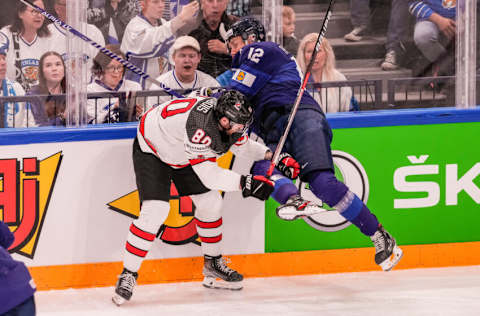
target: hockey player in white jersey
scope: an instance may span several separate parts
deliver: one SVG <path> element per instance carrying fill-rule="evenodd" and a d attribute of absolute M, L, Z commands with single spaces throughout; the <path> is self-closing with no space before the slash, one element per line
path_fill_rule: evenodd
<path fill-rule="evenodd" d="M 127 26 L 122 40 L 121 49 L 126 55 L 128 61 L 135 65 L 152 78 L 156 78 L 170 69 L 170 65 L 168 61 L 168 52 L 174 41 L 174 37 L 178 30 L 187 24 L 195 21 L 194 16 L 197 12 L 199 7 L 198 2 L 194 1 L 183 7 L 179 15 L 168 22 L 162 18 L 163 12 L 165 5 L 164 0 L 141 0 L 142 6 L 142 13 L 132 19 Z M 129 71 L 126 74 L 127 79 L 139 82 L 144 90 L 148 89 L 152 85 L 139 75 Z"/>
<path fill-rule="evenodd" d="M 230 150 L 235 154 L 247 156 L 254 160 L 271 159 L 272 153 L 267 147 L 248 138 L 246 131 L 252 119 L 252 109 L 243 94 L 237 91 L 224 91 L 218 99 L 206 97 L 176 99 L 153 108 L 142 116 L 133 146 L 133 162 L 141 204 L 140 216 L 131 224 L 124 253 L 124 269 L 118 280 L 113 300 L 118 306 L 131 298 L 141 264 L 150 249 L 160 227 L 169 214 L 170 182 L 175 184 L 180 196 L 190 196 L 197 207 L 195 213 L 198 234 L 202 243 L 201 247 L 204 255 L 204 286 L 210 288 L 224 288 L 238 290 L 242 288 L 243 275 L 225 265 L 221 252 L 222 230 L 222 198 L 219 190 L 226 192 L 242 191 L 243 197 L 254 197 L 265 201 L 273 190 L 274 182 L 262 176 L 244 175 L 219 167 L 216 162 L 216 158 Z"/>

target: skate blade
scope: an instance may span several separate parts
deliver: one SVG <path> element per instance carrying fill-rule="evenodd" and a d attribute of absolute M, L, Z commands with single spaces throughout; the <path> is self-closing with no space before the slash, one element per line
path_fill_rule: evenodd
<path fill-rule="evenodd" d="M 321 208 L 317 206 L 307 206 L 305 209 L 301 211 L 297 211 L 296 207 L 292 206 L 290 207 L 285 207 L 280 210 L 281 211 L 277 210 L 277 215 L 280 219 L 288 221 L 292 221 L 297 219 L 299 218 L 311 216 L 319 214 L 328 211 L 325 209 Z"/>
<path fill-rule="evenodd" d="M 381 268 L 385 271 L 389 271 L 394 267 L 395 267 L 402 257 L 403 256 L 403 252 L 400 248 L 395 245 L 393 251 L 392 255 L 387 259 L 381 263 L 380 264 Z"/>
<path fill-rule="evenodd" d="M 120 306 L 126 302 L 127 300 L 120 296 L 121 295 L 115 294 L 114 295 L 112 298 L 113 303 L 117 305 L 118 306 Z"/>
<path fill-rule="evenodd" d="M 241 290 L 243 287 L 242 281 L 230 282 L 225 281 L 221 279 L 217 279 L 213 277 L 205 277 L 202 283 L 204 287 L 214 289 L 238 290 Z"/>

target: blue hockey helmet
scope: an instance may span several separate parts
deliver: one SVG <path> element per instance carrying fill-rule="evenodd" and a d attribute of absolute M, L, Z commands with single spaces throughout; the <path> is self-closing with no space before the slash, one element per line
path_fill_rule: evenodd
<path fill-rule="evenodd" d="M 265 41 L 266 35 L 264 26 L 257 20 L 254 18 L 248 17 L 235 22 L 227 32 L 226 37 L 227 42 L 233 38 L 240 35 L 245 42 L 249 37 L 249 36 L 253 35 L 255 41 Z"/>

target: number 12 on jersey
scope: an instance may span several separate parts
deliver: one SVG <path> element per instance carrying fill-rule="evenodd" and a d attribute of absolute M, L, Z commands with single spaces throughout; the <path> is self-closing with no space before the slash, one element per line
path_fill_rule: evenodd
<path fill-rule="evenodd" d="M 259 63 L 261 56 L 262 58 L 264 54 L 264 50 L 261 48 L 259 48 L 251 47 L 248 54 L 248 59 L 256 63 Z"/>

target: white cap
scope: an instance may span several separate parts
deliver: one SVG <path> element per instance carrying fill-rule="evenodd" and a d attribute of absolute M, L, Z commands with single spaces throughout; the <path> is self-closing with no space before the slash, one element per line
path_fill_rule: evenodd
<path fill-rule="evenodd" d="M 199 52 L 200 52 L 200 45 L 199 43 L 194 37 L 190 36 L 179 36 L 175 41 L 172 47 L 172 53 L 173 53 L 182 48 L 187 47 L 191 47 Z"/>

